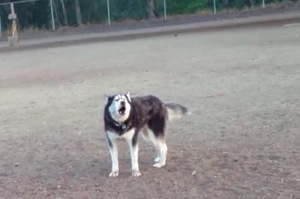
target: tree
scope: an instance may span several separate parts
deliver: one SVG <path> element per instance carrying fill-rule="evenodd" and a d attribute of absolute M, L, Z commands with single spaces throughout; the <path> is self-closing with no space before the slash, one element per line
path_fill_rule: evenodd
<path fill-rule="evenodd" d="M 65 25 L 66 26 L 68 26 L 68 22 L 66 12 L 64 0 L 61 0 L 62 10 L 63 10 L 63 14 Z"/>
<path fill-rule="evenodd" d="M 155 1 L 153 0 L 146 0 L 147 2 L 147 14 L 149 19 L 152 19 L 156 17 L 155 12 Z"/>
<path fill-rule="evenodd" d="M 80 4 L 79 0 L 75 0 L 75 9 L 76 13 L 77 25 L 81 26 L 82 24 L 82 17 L 81 13 Z"/>

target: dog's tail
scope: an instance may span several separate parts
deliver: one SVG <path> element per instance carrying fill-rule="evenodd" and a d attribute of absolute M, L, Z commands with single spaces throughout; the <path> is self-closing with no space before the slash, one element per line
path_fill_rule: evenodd
<path fill-rule="evenodd" d="M 169 104 L 164 104 L 166 105 L 167 113 L 167 117 L 168 121 L 172 121 L 171 120 L 180 118 L 185 115 L 191 115 L 191 112 L 185 107 L 179 104 L 171 103 L 167 103 Z"/>

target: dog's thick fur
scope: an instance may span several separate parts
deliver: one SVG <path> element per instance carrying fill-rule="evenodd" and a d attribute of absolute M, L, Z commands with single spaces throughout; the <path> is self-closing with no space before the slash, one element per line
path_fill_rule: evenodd
<path fill-rule="evenodd" d="M 181 116 L 189 113 L 186 107 L 178 104 L 165 104 L 158 98 L 152 95 L 140 97 L 131 98 L 129 92 L 127 95 L 121 94 L 110 96 L 105 95 L 104 123 L 105 131 L 108 142 L 112 163 L 112 169 L 109 177 L 117 177 L 119 173 L 118 154 L 117 139 L 125 139 L 129 146 L 131 156 L 132 172 L 132 176 L 137 177 L 141 175 L 138 162 L 138 145 L 137 141 L 139 132 L 141 132 L 143 137 L 153 143 L 154 146 L 157 152 L 157 156 L 155 159 L 155 163 L 153 166 L 158 168 L 166 165 L 167 147 L 165 140 L 165 136 L 166 122 L 173 118 L 177 118 Z"/>

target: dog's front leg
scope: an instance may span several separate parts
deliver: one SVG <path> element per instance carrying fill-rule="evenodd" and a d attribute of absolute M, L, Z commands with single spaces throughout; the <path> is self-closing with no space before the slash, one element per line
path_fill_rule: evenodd
<path fill-rule="evenodd" d="M 132 132 L 133 134 L 131 139 L 127 139 L 128 144 L 129 146 L 131 158 L 132 174 L 132 176 L 137 177 L 139 177 L 141 174 L 139 170 L 138 157 L 138 152 L 139 148 L 138 147 L 137 138 L 138 132 L 134 131 L 136 132 Z"/>
<path fill-rule="evenodd" d="M 118 148 L 116 142 L 114 145 L 113 144 L 111 148 L 110 146 L 110 152 L 112 164 L 112 167 L 111 172 L 109 176 L 112 177 L 117 177 L 119 174 L 119 170 L 118 155 Z"/>
<path fill-rule="evenodd" d="M 107 132 L 107 136 L 109 145 L 109 149 L 111 157 L 112 166 L 111 173 L 110 172 L 109 177 L 117 177 L 119 174 L 119 170 L 118 153 L 118 148 L 116 140 L 117 139 L 113 137 L 115 136 L 112 136 L 111 132 Z"/>
<path fill-rule="evenodd" d="M 139 177 L 141 174 L 139 170 L 138 157 L 138 144 L 134 145 L 131 144 L 133 143 L 129 144 L 130 148 L 131 158 L 132 172 L 132 176 L 137 177 Z"/>

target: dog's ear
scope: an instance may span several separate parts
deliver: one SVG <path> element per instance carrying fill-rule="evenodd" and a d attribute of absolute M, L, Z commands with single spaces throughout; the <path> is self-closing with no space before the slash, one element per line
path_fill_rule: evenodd
<path fill-rule="evenodd" d="M 107 105 L 108 101 L 110 96 L 106 94 L 104 94 L 104 104 Z"/>
<path fill-rule="evenodd" d="M 127 98 L 130 103 L 131 101 L 131 99 L 129 91 L 126 95 Z"/>

